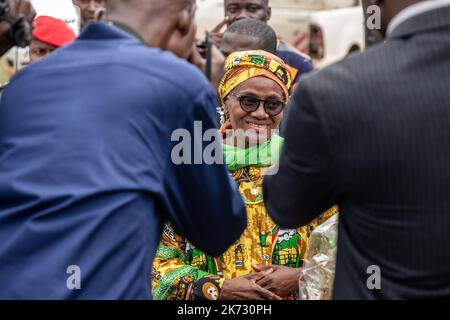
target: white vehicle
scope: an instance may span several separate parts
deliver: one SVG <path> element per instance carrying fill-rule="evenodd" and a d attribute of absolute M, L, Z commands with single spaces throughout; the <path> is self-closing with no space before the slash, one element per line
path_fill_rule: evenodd
<path fill-rule="evenodd" d="M 364 21 L 364 16 L 360 0 L 269 0 L 272 8 L 272 17 L 269 23 L 275 30 L 280 38 L 287 42 L 302 52 L 312 57 L 316 67 L 322 67 L 340 60 L 350 53 L 363 50 L 365 38 Z M 199 8 L 197 15 L 198 29 L 198 36 L 203 37 L 205 31 L 214 28 L 224 17 L 224 11 L 223 0 L 198 0 Z"/>
<path fill-rule="evenodd" d="M 36 12 L 36 17 L 43 15 L 49 16 L 60 19 L 66 22 L 73 30 L 77 35 L 79 32 L 79 14 L 78 14 L 75 6 L 73 5 L 72 0 L 30 0 Z"/>

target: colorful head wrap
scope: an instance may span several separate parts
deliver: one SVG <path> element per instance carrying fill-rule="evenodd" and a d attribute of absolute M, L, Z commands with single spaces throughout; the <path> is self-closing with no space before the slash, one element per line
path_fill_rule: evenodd
<path fill-rule="evenodd" d="M 222 103 L 226 97 L 238 86 L 249 79 L 262 76 L 273 80 L 280 85 L 284 92 L 286 102 L 289 98 L 289 91 L 292 84 L 292 78 L 287 66 L 279 57 L 265 51 L 260 50 L 258 51 L 248 51 L 236 52 L 229 55 L 225 63 L 225 73 L 218 90 Z"/>

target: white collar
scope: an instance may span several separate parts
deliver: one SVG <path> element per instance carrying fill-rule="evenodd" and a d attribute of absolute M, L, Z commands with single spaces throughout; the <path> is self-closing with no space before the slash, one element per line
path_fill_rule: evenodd
<path fill-rule="evenodd" d="M 407 20 L 416 16 L 424 13 L 430 11 L 443 7 L 450 6 L 450 0 L 425 0 L 413 5 L 409 6 L 396 15 L 392 20 L 389 25 L 387 31 L 387 36 L 391 35 L 394 30 L 401 24 Z"/>

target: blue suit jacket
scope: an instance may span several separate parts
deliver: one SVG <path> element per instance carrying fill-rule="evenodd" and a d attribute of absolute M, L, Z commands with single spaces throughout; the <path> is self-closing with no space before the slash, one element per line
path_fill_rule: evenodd
<path fill-rule="evenodd" d="M 4 94 L 0 109 L 0 299 L 147 299 L 151 298 L 151 272 L 154 255 L 159 242 L 163 223 L 169 219 L 178 231 L 211 255 L 218 255 L 237 239 L 245 226 L 245 210 L 235 186 L 223 165 L 175 165 L 172 159 L 173 147 L 179 143 L 171 140 L 173 131 L 182 127 L 181 134 L 200 134 L 217 126 L 215 110 L 217 100 L 209 84 L 197 69 L 170 53 L 148 48 L 136 38 L 118 28 L 102 24 L 92 24 L 72 45 L 58 50 L 48 58 L 30 66 L 14 78 Z M 207 143 L 194 143 L 183 155 L 188 157 L 191 150 L 202 151 Z M 202 121 L 202 128 L 195 129 L 194 120 Z"/>

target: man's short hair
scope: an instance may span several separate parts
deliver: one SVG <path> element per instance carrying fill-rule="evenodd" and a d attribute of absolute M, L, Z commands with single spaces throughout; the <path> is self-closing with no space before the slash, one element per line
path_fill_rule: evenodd
<path fill-rule="evenodd" d="M 275 54 L 277 46 L 277 37 L 275 31 L 266 23 L 259 20 L 251 19 L 242 19 L 235 22 L 229 26 L 225 32 L 226 33 L 242 35 L 250 36 L 259 39 L 259 49 Z"/>

